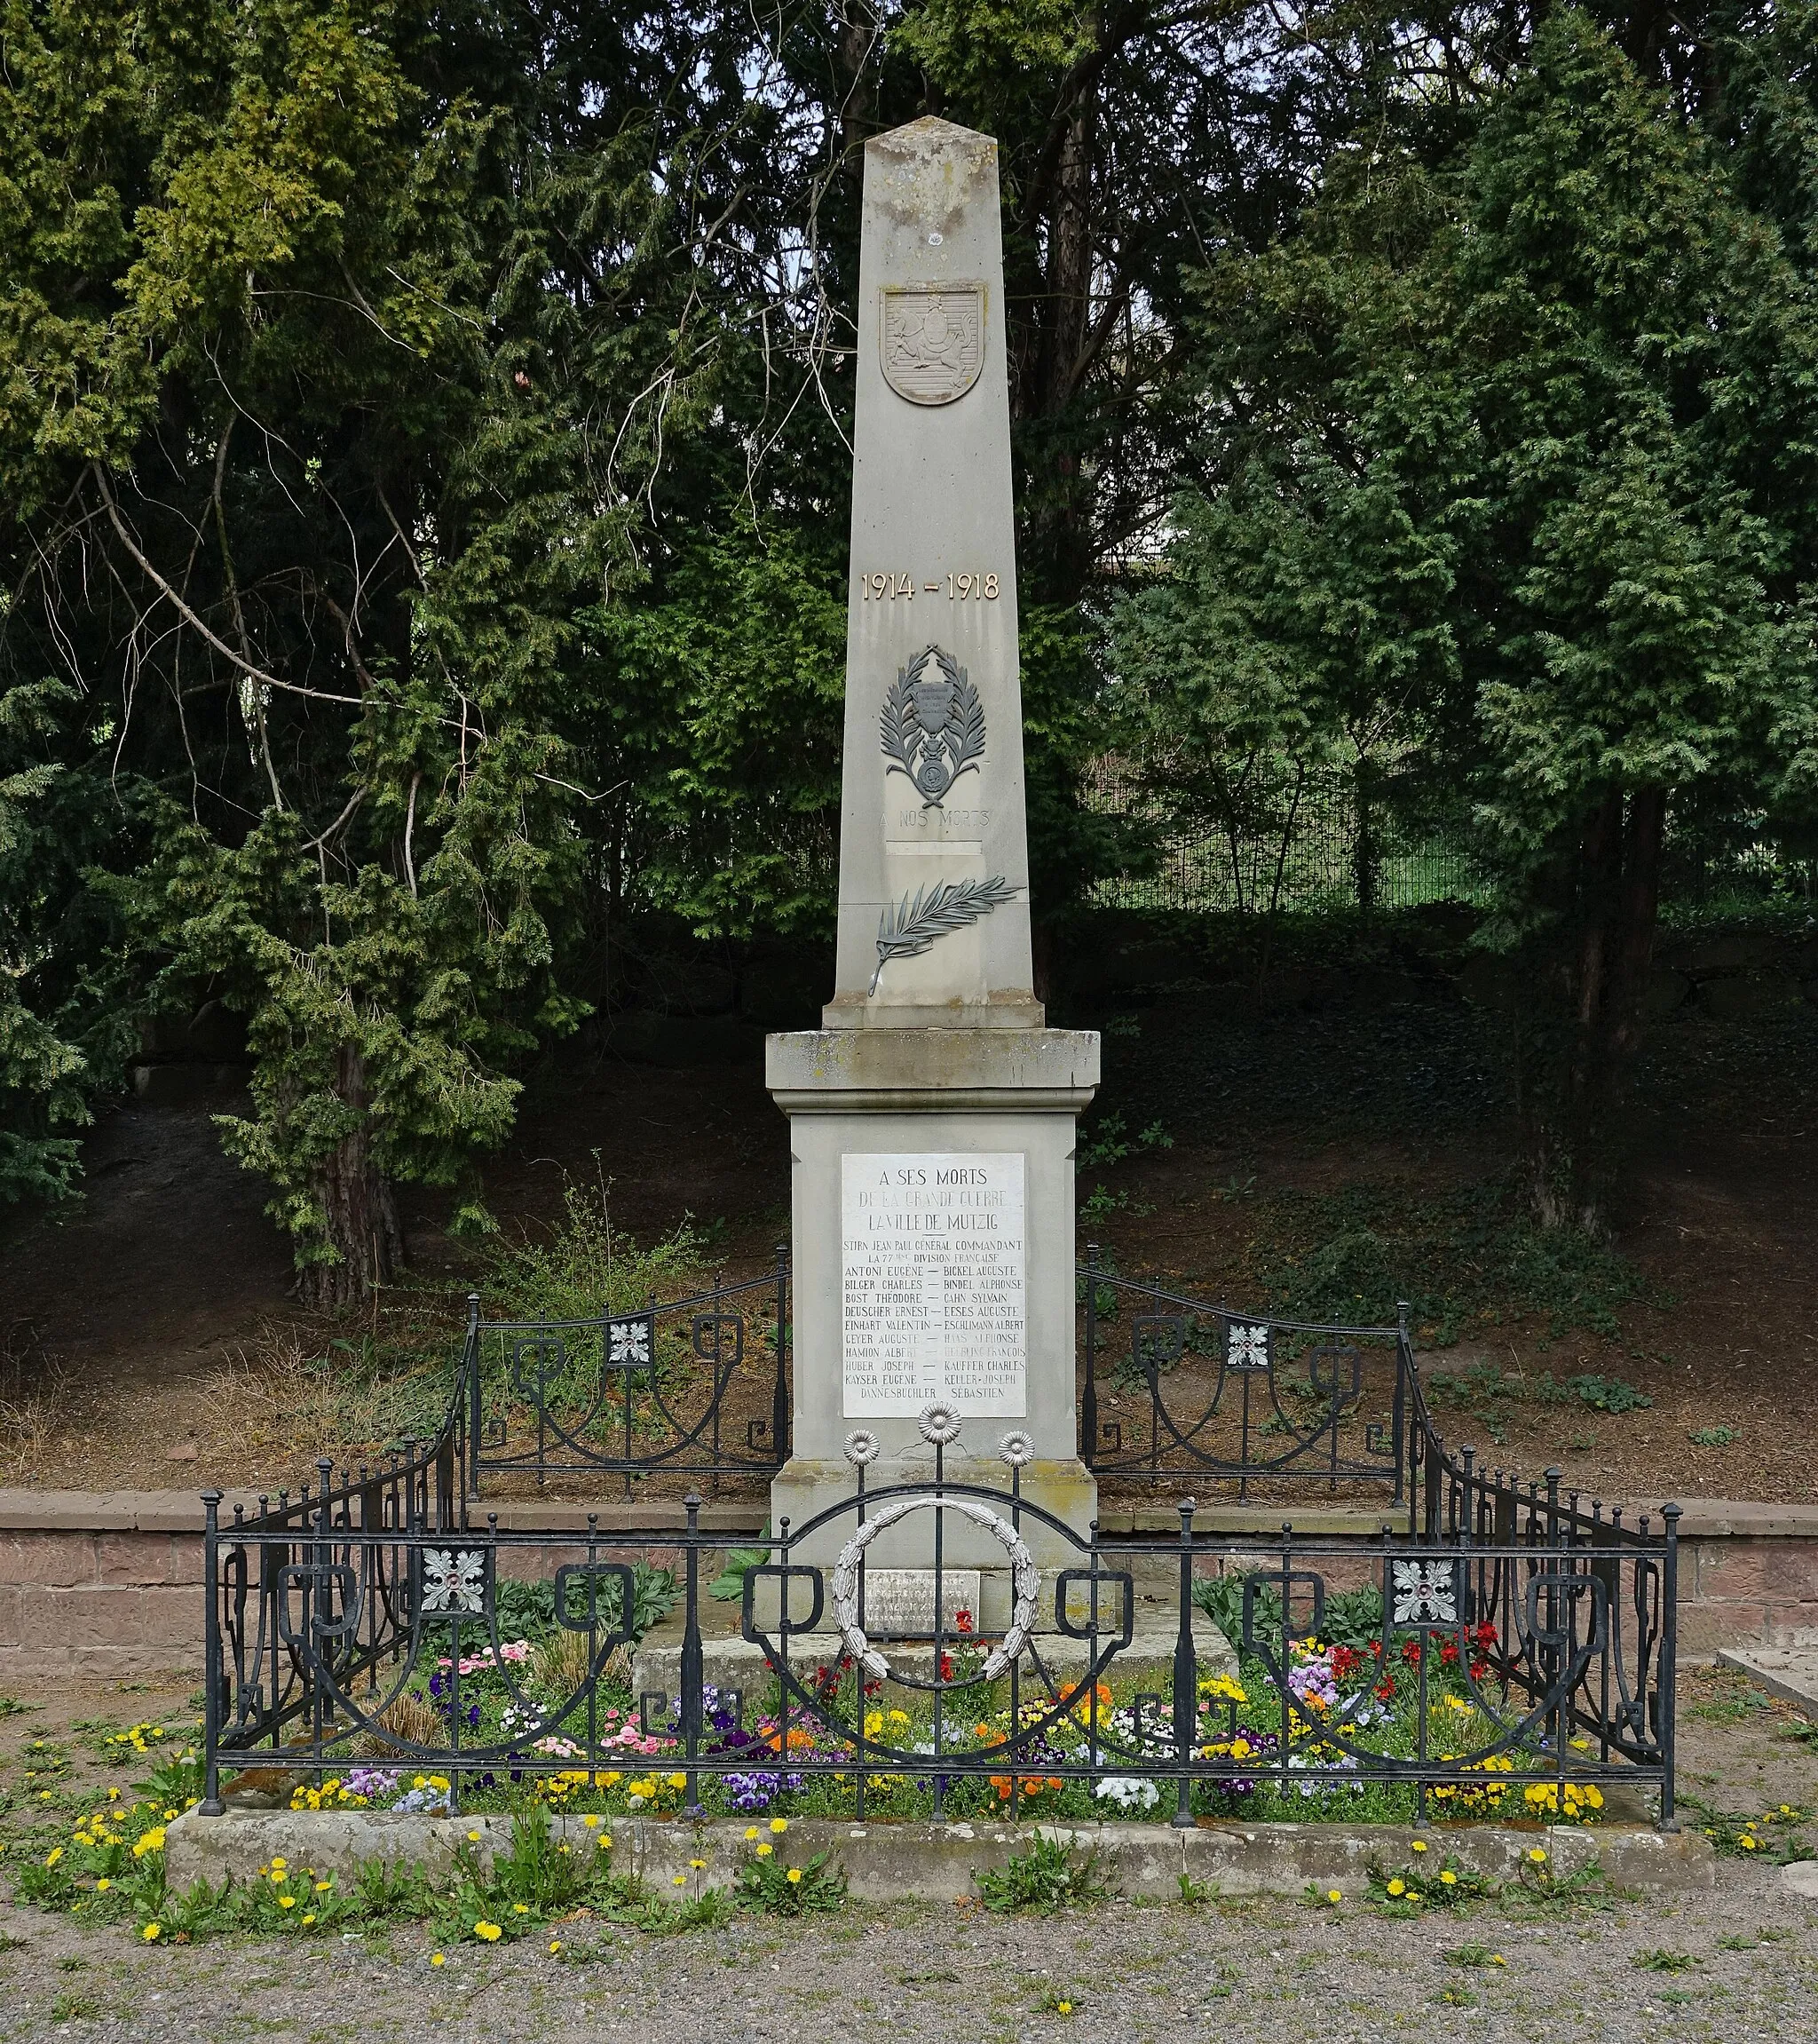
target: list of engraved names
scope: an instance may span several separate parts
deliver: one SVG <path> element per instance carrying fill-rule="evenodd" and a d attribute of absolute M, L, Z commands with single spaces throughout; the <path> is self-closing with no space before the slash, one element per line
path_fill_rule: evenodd
<path fill-rule="evenodd" d="M 932 1398 L 951 1399 L 963 1414 L 1025 1414 L 1024 1159 L 1022 1153 L 846 1153 L 842 1158 L 843 1410 L 848 1417 L 913 1417 Z"/>

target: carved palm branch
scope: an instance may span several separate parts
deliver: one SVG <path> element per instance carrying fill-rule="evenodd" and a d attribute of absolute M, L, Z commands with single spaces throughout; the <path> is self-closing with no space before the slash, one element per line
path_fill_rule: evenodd
<path fill-rule="evenodd" d="M 886 908 L 881 916 L 877 940 L 878 963 L 867 995 L 875 995 L 884 966 L 893 959 L 926 954 L 939 937 L 980 920 L 998 906 L 1014 899 L 1019 889 L 999 875 L 985 879 L 938 883 L 931 889 L 922 889 Z"/>

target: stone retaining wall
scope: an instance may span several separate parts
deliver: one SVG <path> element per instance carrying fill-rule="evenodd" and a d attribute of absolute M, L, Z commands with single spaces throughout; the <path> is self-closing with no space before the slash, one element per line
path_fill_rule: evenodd
<path fill-rule="evenodd" d="M 94 1493 L 0 1489 L 0 1677 L 62 1674 L 123 1677 L 163 1669 L 199 1670 L 202 1631 L 202 1506 L 191 1492 Z M 1723 1646 L 1818 1646 L 1818 1508 L 1714 1500 L 1688 1502 L 1681 1523 L 1680 1641 L 1684 1658 L 1707 1659 Z M 502 1527 L 585 1536 L 588 1514 L 584 1507 L 529 1501 L 489 1503 Z M 618 1532 L 681 1527 L 683 1513 L 676 1503 L 653 1501 L 597 1508 L 598 1535 L 609 1542 Z M 1280 1530 L 1281 1507 L 1205 1509 L 1196 1518 L 1198 1528 L 1265 1540 Z M 1365 1536 L 1380 1530 L 1379 1513 L 1332 1509 L 1298 1514 L 1295 1524 L 1308 1534 Z M 559 1539 L 510 1551 L 509 1573 L 544 1580 L 583 1550 Z M 1102 1520 L 1107 1536 L 1178 1530 L 1172 1509 L 1106 1509 Z M 746 1504 L 704 1507 L 701 1524 L 715 1533 L 755 1534 L 763 1511 Z M 675 1549 L 638 1548 L 658 1565 L 675 1562 Z"/>

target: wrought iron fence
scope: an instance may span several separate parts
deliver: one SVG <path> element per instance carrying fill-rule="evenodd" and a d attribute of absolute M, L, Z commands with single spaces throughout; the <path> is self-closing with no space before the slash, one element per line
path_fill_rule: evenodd
<path fill-rule="evenodd" d="M 593 1523 L 554 1577 L 552 1640 L 526 1655 L 502 1626 L 501 1588 L 552 1536 L 471 1524 L 459 1487 L 458 1415 L 442 1444 L 372 1477 L 332 1480 L 225 1524 L 208 1493 L 206 1813 L 220 1810 L 225 1774 L 264 1761 L 330 1801 L 541 1796 L 562 1806 L 700 1816 L 753 1810 L 865 1815 L 1150 1814 L 1185 1826 L 1205 1812 L 1330 1815 L 1370 1788 L 1403 1813 L 1591 1815 L 1622 1790 L 1652 1793 L 1661 1823 L 1672 1824 L 1676 1507 L 1633 1527 L 1560 1491 L 1484 1473 L 1422 1432 L 1414 1531 L 1387 1526 L 1368 1544 L 1293 1533 L 1251 1545 L 1199 1529 L 1188 1498 L 1172 1538 L 1113 1538 L 1071 1525 L 1023 1494 L 1026 1438 L 1005 1437 L 1001 1484 L 949 1479 L 958 1415 L 934 1406 L 922 1415 L 933 1470 L 927 1482 L 869 1486 L 873 1440 L 852 1435 L 850 1493 L 741 1557 L 736 1537 L 703 1530 L 692 1494 L 684 1528 L 601 1533 Z M 952 1609 L 938 1535 L 917 1647 L 891 1649 L 867 1557 L 875 1537 L 922 1511 L 1002 1550 L 999 1615 Z M 658 1547 L 675 1553 L 680 1623 L 674 1690 L 633 1695 L 625 1653 L 636 1628 L 635 1557 Z M 731 1562 L 743 1573 L 736 1646 L 708 1637 L 706 1589 Z M 1215 1612 L 1237 1657 L 1206 1624 Z"/>
<path fill-rule="evenodd" d="M 471 1295 L 461 1367 L 466 1419 L 467 1476 L 476 1495 L 487 1477 L 606 1474 L 620 1479 L 628 1498 L 635 1479 L 665 1472 L 692 1478 L 769 1477 L 787 1459 L 789 1438 L 789 1264 L 781 1248 L 771 1273 L 735 1285 L 719 1284 L 676 1300 L 583 1319 L 482 1321 L 478 1295 Z"/>
<path fill-rule="evenodd" d="M 1229 1485 L 1240 1501 L 1302 1493 L 1310 1485 L 1403 1504 L 1410 1495 L 1414 1363 L 1405 1318 L 1395 1327 L 1317 1325 L 1256 1315 L 1117 1275 L 1100 1266 L 1098 1246 L 1091 1244 L 1079 1278 L 1081 1455 L 1100 1478 L 1154 1486 L 1164 1482 Z"/>

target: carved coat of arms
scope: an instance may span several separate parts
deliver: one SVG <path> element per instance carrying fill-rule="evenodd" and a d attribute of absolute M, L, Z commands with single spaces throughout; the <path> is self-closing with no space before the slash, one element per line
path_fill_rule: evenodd
<path fill-rule="evenodd" d="M 911 779 L 923 798 L 923 807 L 939 806 L 956 779 L 966 771 L 976 771 L 985 749 L 985 719 L 978 694 L 953 658 L 932 644 L 899 672 L 888 692 L 881 717 L 881 749 L 888 761 L 886 774 L 900 772 Z"/>
<path fill-rule="evenodd" d="M 882 372 L 888 384 L 899 396 L 914 404 L 935 406 L 953 402 L 972 388 L 982 368 L 984 331 L 984 289 L 981 283 L 886 285 L 881 292 L 880 332 Z"/>

